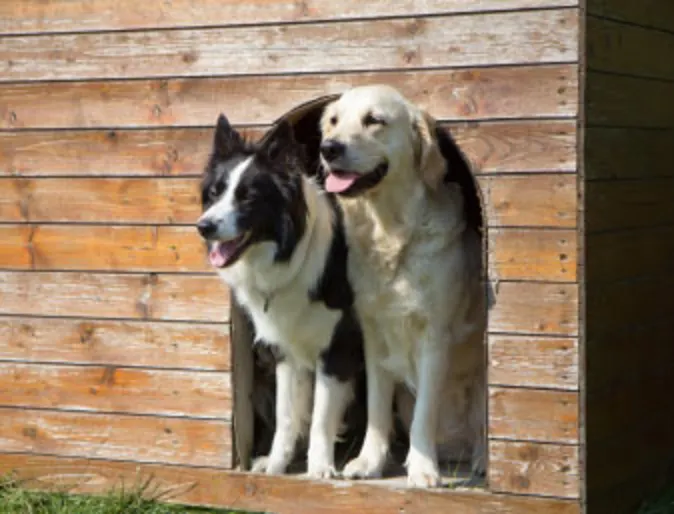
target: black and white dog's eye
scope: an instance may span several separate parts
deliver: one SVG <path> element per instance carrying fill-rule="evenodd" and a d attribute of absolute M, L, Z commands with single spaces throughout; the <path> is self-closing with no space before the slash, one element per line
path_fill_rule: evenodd
<path fill-rule="evenodd" d="M 210 190 L 210 194 L 212 197 L 216 197 L 221 195 L 224 191 L 225 190 L 225 186 L 224 182 L 220 181 L 217 182 L 211 186 Z"/>
<path fill-rule="evenodd" d="M 368 114 L 364 116 L 362 122 L 365 127 L 369 127 L 371 126 L 378 125 L 382 126 L 386 124 L 385 120 L 372 114 L 373 113 L 368 113 Z"/>
<path fill-rule="evenodd" d="M 338 117 L 333 115 L 329 120 L 331 125 L 336 125 L 338 120 L 337 118 Z"/>

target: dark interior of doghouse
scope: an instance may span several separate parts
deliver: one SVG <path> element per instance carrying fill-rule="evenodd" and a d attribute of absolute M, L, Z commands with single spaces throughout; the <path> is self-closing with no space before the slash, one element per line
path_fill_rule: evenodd
<path fill-rule="evenodd" d="M 254 422 L 253 431 L 252 458 L 269 453 L 274 431 L 275 390 L 274 357 L 269 349 L 255 345 L 253 349 L 253 363 L 254 373 L 252 397 Z M 448 131 L 438 126 L 436 131 L 441 151 L 447 162 L 446 183 L 459 183 L 465 195 L 465 213 L 469 226 L 481 233 L 483 226 L 482 201 L 478 188 L 467 161 Z M 283 117 L 293 124 L 296 139 L 304 145 L 310 163 L 309 170 L 322 186 L 323 178 L 320 168 L 319 151 L 320 137 L 319 122 L 324 106 L 331 100 L 327 98 L 300 106 Z M 339 469 L 358 454 L 364 436 L 366 420 L 366 405 L 356 403 L 350 407 L 346 414 L 345 424 L 346 430 L 342 435 L 335 452 L 335 463 Z M 407 435 L 398 421 L 391 445 L 391 463 L 387 470 L 387 477 L 404 477 L 403 465 L 408 448 Z M 468 477 L 469 465 L 468 461 L 460 463 L 443 462 L 440 454 L 442 469 L 448 477 L 458 479 Z M 306 441 L 299 441 L 295 460 L 288 471 L 292 473 L 303 473 L 306 469 Z M 357 396 L 365 399 L 365 394 Z"/>

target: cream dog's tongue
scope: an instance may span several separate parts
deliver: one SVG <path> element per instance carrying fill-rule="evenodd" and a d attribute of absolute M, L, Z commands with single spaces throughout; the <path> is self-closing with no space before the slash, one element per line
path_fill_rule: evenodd
<path fill-rule="evenodd" d="M 338 175 L 329 173 L 326 179 L 325 187 L 328 192 L 335 193 L 343 192 L 353 185 L 353 183 L 361 176 L 357 173 L 351 172 L 342 172 Z"/>

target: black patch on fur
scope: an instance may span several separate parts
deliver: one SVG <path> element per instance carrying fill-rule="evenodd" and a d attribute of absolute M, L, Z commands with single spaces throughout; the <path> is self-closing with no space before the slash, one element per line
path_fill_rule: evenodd
<path fill-rule="evenodd" d="M 314 289 L 309 291 L 309 297 L 311 301 L 324 303 L 328 308 L 346 310 L 352 307 L 354 300 L 354 294 L 348 278 L 347 270 L 348 248 L 344 232 L 343 215 L 340 208 L 333 195 L 326 195 L 333 210 L 335 222 L 332 242 L 322 275 Z"/>
<path fill-rule="evenodd" d="M 248 157 L 253 156 L 253 160 L 241 177 L 234 195 L 238 215 L 237 224 L 240 233 L 249 232 L 248 246 L 263 241 L 273 241 L 278 245 L 274 261 L 287 263 L 306 229 L 307 209 L 302 187 L 302 175 L 304 159 L 302 146 L 294 140 L 292 128 L 288 123 L 279 125 L 275 130 L 273 137 L 267 139 L 260 145 L 248 143 L 231 126 L 224 115 L 220 115 L 215 132 L 212 154 L 209 159 L 201 185 L 202 209 L 206 210 L 216 202 L 227 189 L 229 176 L 234 168 Z"/>
<path fill-rule="evenodd" d="M 329 376 L 333 376 L 343 382 L 358 377 L 359 374 L 364 373 L 364 361 L 363 334 L 357 317 L 353 309 L 344 310 L 341 318 L 335 327 L 329 347 L 321 355 L 321 359 L 324 373 Z"/>

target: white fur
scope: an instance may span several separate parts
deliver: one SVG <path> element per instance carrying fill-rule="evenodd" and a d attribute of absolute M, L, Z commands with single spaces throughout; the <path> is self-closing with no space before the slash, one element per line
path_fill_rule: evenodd
<path fill-rule="evenodd" d="M 368 388 L 368 429 L 360 455 L 345 466 L 344 475 L 350 477 L 376 477 L 381 475 L 388 450 L 395 385 L 403 385 L 416 396 L 416 401 L 404 400 L 409 393 L 399 387 L 398 404 L 409 409 L 402 415 L 409 427 L 411 444 L 407 459 L 408 481 L 411 486 L 428 487 L 440 484 L 436 443 L 467 439 L 473 448 L 475 471 L 483 471 L 484 395 L 484 353 L 483 332 L 486 320 L 480 276 L 480 241 L 465 230 L 462 194 L 458 186 L 440 184 L 444 170 L 444 162 L 433 139 L 432 120 L 396 91 L 386 86 L 367 86 L 350 90 L 326 108 L 321 123 L 323 139 L 334 139 L 346 145 L 344 156 L 324 166 L 366 174 L 382 163 L 388 163 L 388 174 L 374 188 L 355 198 L 341 197 L 349 245 L 349 272 L 356 294 L 356 307 L 364 329 Z M 367 112 L 385 120 L 386 124 L 363 125 Z"/>
<path fill-rule="evenodd" d="M 225 241 L 233 239 L 239 235 L 236 222 L 237 214 L 234 199 L 234 193 L 236 186 L 240 181 L 243 174 L 250 165 L 254 157 L 249 157 L 234 168 L 230 173 L 228 187 L 224 194 L 202 215 L 203 219 L 208 218 L 217 224 L 217 230 L 215 237 Z"/>
<path fill-rule="evenodd" d="M 318 364 L 320 355 L 330 344 L 334 329 L 342 312 L 329 309 L 319 302 L 311 302 L 308 293 L 317 283 L 323 272 L 335 229 L 332 211 L 325 197 L 309 179 L 304 178 L 303 189 L 308 209 L 308 216 L 305 233 L 287 263 L 274 262 L 276 243 L 264 242 L 253 245 L 230 267 L 218 270 L 220 276 L 232 289 L 238 301 L 251 316 L 257 338 L 279 346 L 286 359 L 277 365 L 276 427 L 270 454 L 255 461 L 253 471 L 274 474 L 284 473 L 292 459 L 297 439 L 305 435 L 311 418 L 308 463 L 308 474 L 316 479 L 335 476 L 334 453 L 337 431 L 352 395 L 352 386 L 350 382 L 343 383 L 324 375 Z M 222 237 L 233 238 L 241 234 L 230 232 L 229 226 L 236 226 L 236 210 L 232 197 L 237 183 L 250 163 L 250 158 L 232 171 L 226 193 L 203 216 L 215 216 L 223 221 Z M 311 371 L 316 371 L 316 390 L 312 417 L 312 392 Z"/>

